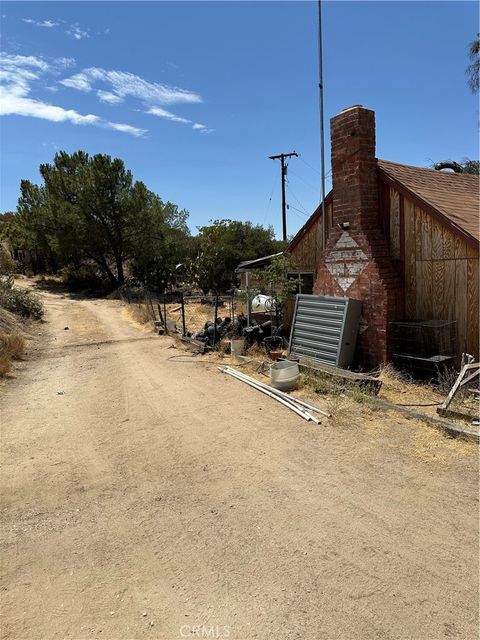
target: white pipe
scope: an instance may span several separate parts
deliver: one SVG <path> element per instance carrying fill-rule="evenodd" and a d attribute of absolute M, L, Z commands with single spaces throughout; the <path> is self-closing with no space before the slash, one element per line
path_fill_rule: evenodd
<path fill-rule="evenodd" d="M 247 381 L 253 381 L 257 385 L 261 386 L 268 391 L 289 402 L 297 406 L 302 406 L 318 412 L 330 418 L 330 415 L 313 406 L 283 392 L 262 382 L 252 378 L 241 372 L 240 372 L 228 366 L 225 368 L 234 373 L 239 377 Z M 310 416 L 310 419 L 317 424 L 321 424 L 321 422 L 309 413 L 305 411 L 303 412 Z"/>
<path fill-rule="evenodd" d="M 246 375 L 228 366 L 221 370 L 241 380 L 261 388 L 263 390 L 269 394 L 275 395 L 283 404 L 287 402 L 294 407 L 302 412 L 303 415 L 307 416 L 307 419 L 312 421 L 318 424 L 322 423 L 316 418 L 303 409 L 299 407 L 297 398 L 289 396 L 280 391 Z"/>
<path fill-rule="evenodd" d="M 293 403 L 286 400 L 278 396 L 267 389 L 263 387 L 256 381 L 252 379 L 245 378 L 237 374 L 236 370 L 229 370 L 219 369 L 221 370 L 242 382 L 244 382 L 271 397 L 294 411 L 303 418 L 307 420 L 311 419 L 306 412 L 301 409 Z"/>
<path fill-rule="evenodd" d="M 296 403 L 297 403 L 313 411 L 321 414 L 328 418 L 332 415 L 328 413 L 303 401 L 297 398 L 295 398 Z"/>
<path fill-rule="evenodd" d="M 265 382 L 254 380 L 259 384 L 265 387 L 269 390 L 283 398 L 287 398 L 302 406 L 311 410 L 319 413 L 327 417 L 331 417 L 331 414 L 328 413 L 311 405 L 296 397 L 290 396 L 284 392 L 268 385 Z M 234 371 L 240 375 L 248 379 L 253 379 L 248 376 L 242 372 L 236 370 L 231 367 L 227 366 L 228 369 Z"/>
<path fill-rule="evenodd" d="M 243 382 L 267 395 L 273 399 L 278 401 L 282 404 L 296 413 L 307 421 L 311 419 L 311 418 L 308 414 L 297 407 L 276 395 L 272 393 L 251 381 L 237 376 L 235 370 L 227 370 L 226 368 L 218 367 L 220 371 L 221 371 Z"/>

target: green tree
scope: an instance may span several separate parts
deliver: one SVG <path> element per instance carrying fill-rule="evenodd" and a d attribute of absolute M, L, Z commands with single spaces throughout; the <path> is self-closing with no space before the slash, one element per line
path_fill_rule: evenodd
<path fill-rule="evenodd" d="M 187 224 L 188 212 L 184 210 L 179 210 L 177 206 L 171 202 L 163 203 L 159 197 L 152 194 L 150 205 L 145 211 L 147 219 L 143 225 L 144 233 L 137 235 L 134 248 L 134 258 L 132 264 L 132 274 L 143 282 L 164 289 L 173 283 L 177 269 L 181 265 L 183 269 L 187 262 L 191 248 L 192 241 Z"/>
<path fill-rule="evenodd" d="M 210 225 L 200 227 L 198 236 L 194 240 L 194 255 L 189 264 L 190 279 L 205 292 L 211 291 L 220 292 L 228 290 L 238 280 L 235 270 L 241 261 L 254 259 L 281 251 L 284 247 L 284 243 L 275 240 L 273 228 L 265 228 L 260 225 L 253 225 L 250 221 L 243 222 L 226 219 L 213 221 Z"/>
<path fill-rule="evenodd" d="M 82 150 L 71 154 L 62 151 L 56 154 L 53 163 L 39 166 L 43 184 L 37 185 L 25 180 L 20 185 L 21 192 L 15 219 L 7 223 L 7 232 L 10 238 L 14 237 L 18 248 L 31 248 L 53 271 L 65 265 L 78 270 L 85 262 L 95 265 L 108 279 L 113 288 L 125 283 L 126 266 L 136 269 L 144 281 L 154 277 L 165 283 L 176 256 L 176 248 L 188 231 L 186 224 L 187 212 L 181 211 L 172 203 L 165 204 L 140 181 L 136 181 L 120 159 L 100 154 L 91 157 Z"/>

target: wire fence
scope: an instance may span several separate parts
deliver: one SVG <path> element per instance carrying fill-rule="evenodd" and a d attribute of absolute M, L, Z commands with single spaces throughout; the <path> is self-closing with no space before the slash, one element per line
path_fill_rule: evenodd
<path fill-rule="evenodd" d="M 281 318 L 275 310 L 261 311 L 247 307 L 247 302 L 236 290 L 233 294 L 219 295 L 206 295 L 180 291 L 161 292 L 147 287 L 134 288 L 124 285 L 119 291 L 121 299 L 127 304 L 137 306 L 159 334 L 179 334 L 182 339 L 202 343 L 207 348 L 214 348 L 225 338 L 244 338 L 247 346 L 255 344 L 265 346 L 267 352 L 279 348 L 283 348 L 286 343 L 282 329 Z"/>

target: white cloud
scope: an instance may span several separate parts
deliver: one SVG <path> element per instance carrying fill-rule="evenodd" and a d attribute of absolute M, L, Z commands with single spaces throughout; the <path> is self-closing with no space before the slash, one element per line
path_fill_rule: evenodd
<path fill-rule="evenodd" d="M 60 82 L 65 86 L 86 92 L 92 91 L 94 83 L 101 82 L 109 85 L 112 92 L 121 98 L 134 97 L 139 99 L 148 104 L 201 103 L 202 99 L 200 95 L 194 92 L 154 82 L 150 82 L 132 73 L 113 70 L 107 70 L 96 67 L 91 67 Z"/>
<path fill-rule="evenodd" d="M 147 130 L 134 127 L 126 124 L 108 122 L 107 124 L 108 128 L 127 133 L 129 133 L 137 137 L 140 137 L 147 133 Z"/>
<path fill-rule="evenodd" d="M 97 94 L 97 95 L 100 101 L 105 103 L 112 104 L 117 104 L 122 102 L 123 98 L 113 93 L 107 91 L 99 90 L 98 89 Z"/>
<path fill-rule="evenodd" d="M 38 118 L 54 122 L 70 122 L 76 125 L 90 125 L 122 131 L 138 137 L 143 135 L 147 131 L 126 124 L 109 122 L 94 114 L 88 114 L 84 115 L 73 109 L 68 109 L 39 100 L 30 97 L 31 84 L 45 74 L 58 72 L 58 68 L 64 68 L 71 65 L 71 59 L 63 58 L 48 62 L 44 59 L 32 56 L 26 56 L 3 54 L 0 63 L 0 115 L 17 115 Z"/>
<path fill-rule="evenodd" d="M 171 121 L 188 124 L 191 123 L 191 120 L 185 119 L 159 107 L 150 107 L 146 112 L 146 113 L 167 119 Z"/>
<path fill-rule="evenodd" d="M 81 29 L 77 22 L 74 24 L 70 25 L 70 27 L 64 32 L 68 35 L 77 40 L 81 40 L 85 38 L 90 38 L 88 30 Z"/>
<path fill-rule="evenodd" d="M 37 21 L 34 20 L 29 18 L 22 18 L 23 22 L 30 24 L 32 24 L 38 27 L 45 28 L 51 28 L 59 26 L 60 22 L 55 22 L 51 20 Z"/>
<path fill-rule="evenodd" d="M 150 107 L 145 113 L 159 117 L 164 118 L 170 121 L 186 124 L 191 124 L 193 130 L 196 130 L 202 133 L 210 133 L 214 131 L 213 129 L 209 129 L 204 125 L 200 123 L 195 123 L 191 120 L 178 116 L 162 108 L 158 107 Z"/>
<path fill-rule="evenodd" d="M 85 28 L 81 28 L 78 23 L 69 24 L 63 20 L 54 21 L 52 20 L 47 20 L 39 21 L 29 18 L 22 18 L 22 21 L 28 24 L 43 28 L 63 27 L 64 33 L 76 40 L 80 40 L 90 37 L 90 30 Z"/>

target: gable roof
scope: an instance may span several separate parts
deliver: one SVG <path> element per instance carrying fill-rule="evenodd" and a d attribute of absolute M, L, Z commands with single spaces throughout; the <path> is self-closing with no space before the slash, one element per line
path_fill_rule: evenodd
<path fill-rule="evenodd" d="M 408 196 L 413 196 L 421 200 L 423 205 L 431 211 L 433 210 L 458 231 L 459 230 L 478 242 L 480 241 L 480 200 L 479 195 L 480 179 L 478 175 L 445 172 L 436 170 L 405 165 L 383 160 L 378 160 L 378 166 L 382 175 L 384 176 Z"/>

